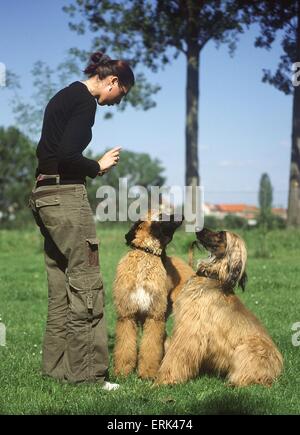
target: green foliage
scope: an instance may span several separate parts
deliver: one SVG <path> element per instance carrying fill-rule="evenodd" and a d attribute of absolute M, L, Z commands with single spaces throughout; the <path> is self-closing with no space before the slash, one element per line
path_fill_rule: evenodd
<path fill-rule="evenodd" d="M 261 211 L 261 213 L 267 212 L 271 212 L 270 211 L 272 207 L 273 195 L 273 190 L 270 179 L 268 175 L 269 174 L 264 173 L 261 177 L 260 183 L 259 194 L 259 203 Z"/>
<path fill-rule="evenodd" d="M 198 54 L 208 41 L 213 40 L 218 46 L 222 43 L 227 44 L 231 54 L 234 51 L 238 35 L 250 21 L 242 1 L 232 1 L 208 0 L 204 2 L 186 1 L 188 2 L 158 0 L 154 1 L 144 0 L 137 0 L 125 1 L 115 0 L 90 2 L 89 0 L 74 0 L 62 9 L 71 17 L 70 28 L 79 35 L 89 31 L 97 35 L 93 38 L 91 51 L 97 50 L 106 51 L 115 58 L 123 58 L 129 61 L 137 72 L 137 84 L 120 107 L 122 111 L 127 103 L 147 109 L 156 105 L 151 98 L 161 87 L 149 85 L 144 75 L 138 70 L 138 66 L 144 66 L 152 72 L 157 72 L 181 54 L 187 55 L 189 46 L 194 45 Z M 70 49 L 71 54 L 86 62 L 88 58 L 89 52 L 75 47 Z"/>
<path fill-rule="evenodd" d="M 279 216 L 272 214 L 271 219 L 271 228 L 274 229 L 285 229 L 286 227 L 286 220 Z"/>
<path fill-rule="evenodd" d="M 260 213 L 258 217 L 258 224 L 267 228 L 271 228 L 272 224 L 272 208 L 273 194 L 273 190 L 270 179 L 267 173 L 263 173 L 260 180 L 259 195 L 259 199 Z"/>
<path fill-rule="evenodd" d="M 223 222 L 223 227 L 226 228 L 230 229 L 241 228 L 247 228 L 248 224 L 247 218 L 246 220 L 245 218 L 238 216 L 229 214 L 225 216 Z"/>
<path fill-rule="evenodd" d="M 285 221 L 282 217 L 269 213 L 271 214 L 267 215 L 267 219 L 261 220 L 261 216 L 259 214 L 258 219 L 258 226 L 265 227 L 267 231 L 268 230 L 277 229 L 282 229 L 286 228 L 286 219 Z"/>
<path fill-rule="evenodd" d="M 299 70 L 298 66 L 300 51 L 300 5 L 299 1 L 291 0 L 260 0 L 255 2 L 248 1 L 249 7 L 248 11 L 252 16 L 252 20 L 259 23 L 261 32 L 260 36 L 256 40 L 255 45 L 270 50 L 275 40 L 279 37 L 281 41 L 282 52 L 278 66 L 274 74 L 270 70 L 264 69 L 263 81 L 270 84 L 287 95 L 293 95 L 292 143 L 291 152 L 291 159 L 289 187 L 288 225 L 299 227 L 300 223 L 298 210 L 299 208 L 299 197 L 300 191 L 293 193 L 294 185 L 299 186 L 300 161 L 299 144 L 299 127 L 300 123 L 299 118 L 300 97 L 298 83 Z M 292 69 L 298 72 L 292 76 Z"/>
<path fill-rule="evenodd" d="M 299 2 L 292 0 L 261 0 L 257 1 L 249 1 L 250 5 L 248 10 L 253 22 L 259 22 L 261 33 L 256 39 L 255 46 L 270 50 L 278 35 L 281 39 L 281 46 L 283 51 L 276 71 L 273 73 L 268 69 L 263 69 L 263 81 L 274 86 L 279 90 L 288 95 L 293 94 L 294 89 L 291 77 L 291 64 L 295 62 L 299 61 L 299 54 L 296 47 L 297 33 L 297 8 L 299 8 Z"/>
<path fill-rule="evenodd" d="M 6 128 L 0 127 L 0 198 L 1 226 L 22 225 L 29 219 L 29 215 L 27 207 L 28 197 L 32 188 L 36 163 L 35 154 L 35 149 L 30 140 L 15 127 Z"/>
<path fill-rule="evenodd" d="M 18 89 L 20 88 L 20 80 L 19 76 L 9 69 L 7 69 L 6 72 L 6 86 L 0 91 L 2 92 L 9 89 L 9 90 Z"/>
<path fill-rule="evenodd" d="M 255 252 L 255 256 L 258 258 L 269 258 L 272 256 L 271 252 L 268 247 L 268 234 L 267 230 L 265 226 L 260 226 L 258 234 L 258 241 Z"/>
<path fill-rule="evenodd" d="M 257 226 L 261 228 L 265 233 L 270 230 L 283 229 L 287 228 L 287 223 L 285 219 L 280 216 L 273 214 L 272 210 L 272 206 L 273 190 L 270 180 L 267 174 L 263 174 L 260 185 L 259 196 L 260 212 L 256 218 L 257 222 Z"/>
<path fill-rule="evenodd" d="M 210 229 L 214 230 L 218 229 L 222 227 L 222 220 L 214 216 L 208 215 L 209 216 L 205 216 L 204 222 L 204 226 Z"/>
<path fill-rule="evenodd" d="M 70 24 L 71 29 L 79 34 L 85 33 L 87 29 L 97 34 L 93 42 L 94 47 L 106 49 L 118 55 L 125 54 L 134 65 L 141 63 L 156 73 L 161 66 L 169 63 L 181 53 L 186 53 L 191 37 L 201 50 L 210 38 L 219 43 L 227 43 L 233 49 L 236 34 L 243 31 L 243 24 L 248 25 L 250 21 L 242 2 L 238 1 L 221 2 L 220 0 L 211 0 L 200 2 L 186 1 L 188 2 L 158 0 L 154 1 L 144 0 L 134 0 L 127 2 L 116 0 L 101 2 L 97 1 L 93 4 L 88 0 L 75 0 L 68 6 L 64 6 L 63 10 L 68 13 L 72 20 Z M 84 52 L 77 51 L 78 55 L 84 56 Z M 77 18 L 81 21 L 74 22 Z"/>
<path fill-rule="evenodd" d="M 218 218 L 214 216 L 209 216 L 211 215 L 205 216 L 205 218 L 204 223 L 205 227 L 215 230 L 228 229 L 244 229 L 248 227 L 248 223 L 246 219 L 235 215 L 233 215 L 227 214 L 229 215 L 225 215 L 223 219 Z"/>

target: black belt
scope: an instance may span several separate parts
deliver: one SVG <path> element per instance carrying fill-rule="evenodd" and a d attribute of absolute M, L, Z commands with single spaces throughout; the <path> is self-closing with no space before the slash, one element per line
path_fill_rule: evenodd
<path fill-rule="evenodd" d="M 59 179 L 59 180 L 58 184 L 57 182 L 55 178 L 49 178 L 47 179 L 41 180 L 36 182 L 36 187 L 51 185 L 55 185 L 57 184 L 63 185 L 70 184 L 85 184 L 85 180 L 81 179 Z"/>

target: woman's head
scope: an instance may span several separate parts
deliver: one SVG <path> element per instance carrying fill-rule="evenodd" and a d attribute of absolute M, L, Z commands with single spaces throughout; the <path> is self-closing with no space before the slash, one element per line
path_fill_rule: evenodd
<path fill-rule="evenodd" d="M 114 60 L 101 52 L 94 52 L 91 56 L 88 64 L 84 71 L 88 76 L 92 86 L 93 95 L 98 99 L 98 104 L 103 105 L 119 104 L 124 95 L 126 95 L 134 84 L 135 80 L 134 75 L 129 65 L 126 61 L 118 60 Z"/>

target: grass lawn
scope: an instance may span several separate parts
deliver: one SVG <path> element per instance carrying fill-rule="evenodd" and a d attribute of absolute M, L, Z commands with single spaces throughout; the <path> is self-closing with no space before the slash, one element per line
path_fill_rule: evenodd
<path fill-rule="evenodd" d="M 41 349 L 47 309 L 47 285 L 42 246 L 42 239 L 36 227 L 25 231 L 0 230 L 0 316 L 7 329 L 7 346 L 0 348 L 0 414 L 196 414 L 300 414 L 300 348 L 292 345 L 292 325 L 300 320 L 300 232 L 274 231 L 269 233 L 265 242 L 269 256 L 264 256 L 263 241 L 257 230 L 241 233 L 248 245 L 248 285 L 245 292 L 237 291 L 242 300 L 264 323 L 284 356 L 285 364 L 284 375 L 270 388 L 256 386 L 239 389 L 228 388 L 223 379 L 202 377 L 180 386 L 153 389 L 150 382 L 139 380 L 135 374 L 126 379 L 121 380 L 114 377 L 111 369 L 111 381 L 120 381 L 121 387 L 117 392 L 102 392 L 97 385 L 69 385 L 42 378 L 40 374 Z M 101 241 L 100 250 L 100 263 L 106 291 L 106 311 L 109 336 L 110 355 L 113 349 L 115 317 L 112 301 L 111 289 L 117 263 L 128 248 L 124 245 L 124 234 L 127 227 L 117 226 L 110 228 L 103 224 L 96 228 Z M 176 254 L 187 260 L 187 250 L 193 235 L 178 231 L 168 251 L 170 255 Z"/>

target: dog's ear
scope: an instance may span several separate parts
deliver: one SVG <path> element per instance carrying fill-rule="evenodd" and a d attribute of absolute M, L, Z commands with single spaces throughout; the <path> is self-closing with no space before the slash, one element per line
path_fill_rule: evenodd
<path fill-rule="evenodd" d="M 233 288 L 239 285 L 243 289 L 245 288 L 247 277 L 245 270 L 246 269 L 247 253 L 246 246 L 243 240 L 235 234 L 229 233 L 228 236 L 228 245 L 226 253 L 226 257 L 224 257 L 225 262 L 227 267 L 224 270 L 223 281 L 226 287 Z"/>
<path fill-rule="evenodd" d="M 244 272 L 240 280 L 239 281 L 238 286 L 242 288 L 243 291 L 245 291 L 246 284 L 248 280 L 248 276 L 246 272 Z"/>
<path fill-rule="evenodd" d="M 135 238 L 138 227 L 142 221 L 140 219 L 134 223 L 128 233 L 126 234 L 125 235 L 126 244 L 128 245 L 132 244 L 131 243 Z"/>
<path fill-rule="evenodd" d="M 231 261 L 231 263 L 227 264 L 226 271 L 223 277 L 222 281 L 225 288 L 230 289 L 234 289 L 242 280 L 243 274 L 241 277 L 242 269 L 242 263 L 241 261 L 237 261 L 235 262 Z"/>

